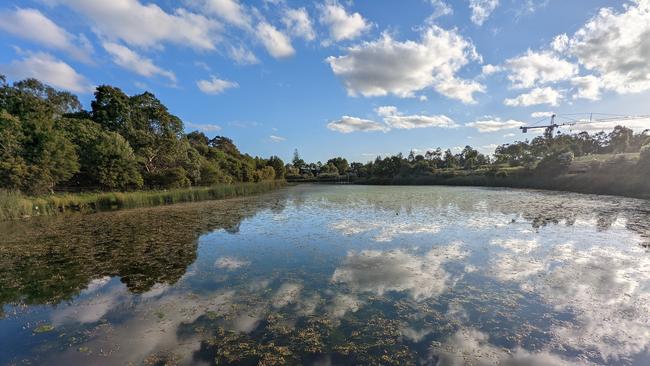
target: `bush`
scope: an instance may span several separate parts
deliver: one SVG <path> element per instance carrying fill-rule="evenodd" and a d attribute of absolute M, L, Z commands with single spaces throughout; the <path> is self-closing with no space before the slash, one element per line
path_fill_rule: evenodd
<path fill-rule="evenodd" d="M 543 158 L 539 163 L 536 168 L 536 172 L 549 175 L 559 175 L 563 174 L 567 172 L 574 158 L 573 152 L 562 152 L 549 155 Z"/>
<path fill-rule="evenodd" d="M 645 171 L 650 171 L 650 144 L 646 144 L 641 148 L 640 155 L 638 163 L 638 166 Z"/>

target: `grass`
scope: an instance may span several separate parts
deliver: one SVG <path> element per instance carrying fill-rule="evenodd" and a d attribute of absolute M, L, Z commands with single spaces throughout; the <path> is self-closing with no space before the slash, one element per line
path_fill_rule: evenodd
<path fill-rule="evenodd" d="M 56 194 L 32 197 L 24 195 L 17 191 L 0 190 L 0 220 L 8 220 L 34 216 L 53 215 L 69 211 L 91 212 L 164 205 L 187 202 L 222 199 L 263 193 L 285 186 L 286 181 L 265 181 L 257 183 L 241 183 L 226 185 L 165 190 L 124 192 L 106 192 L 63 194 Z"/>

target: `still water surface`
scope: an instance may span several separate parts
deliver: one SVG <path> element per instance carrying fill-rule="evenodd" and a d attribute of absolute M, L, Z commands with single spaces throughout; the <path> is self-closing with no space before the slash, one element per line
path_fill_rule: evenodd
<path fill-rule="evenodd" d="M 641 200 L 518 190 L 436 187 L 302 186 L 256 197 L 117 212 L 38 219 L 0 224 L 0 364 L 101 365 L 148 364 L 403 364 L 478 365 L 649 364 L 650 319 L 650 203 Z"/>

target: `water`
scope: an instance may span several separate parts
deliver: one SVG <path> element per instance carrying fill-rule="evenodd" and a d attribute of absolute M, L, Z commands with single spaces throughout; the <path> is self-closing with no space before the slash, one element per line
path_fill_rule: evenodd
<path fill-rule="evenodd" d="M 479 364 L 540 365 L 559 364 L 649 364 L 650 331 L 650 203 L 641 200 L 517 190 L 437 187 L 302 186 L 256 197 L 117 212 L 38 219 L 0 224 L 0 364 L 97 365 L 155 364 Z"/>

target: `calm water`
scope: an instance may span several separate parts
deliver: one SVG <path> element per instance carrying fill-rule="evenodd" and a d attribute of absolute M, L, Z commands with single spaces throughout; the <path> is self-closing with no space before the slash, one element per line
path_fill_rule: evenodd
<path fill-rule="evenodd" d="M 429 364 L 456 365 L 649 364 L 650 322 L 650 205 L 647 201 L 570 194 L 471 188 L 416 187 L 298 186 L 263 196 L 216 202 L 5 223 L 0 228 L 0 364 L 97 365 L 154 364 Z"/>

